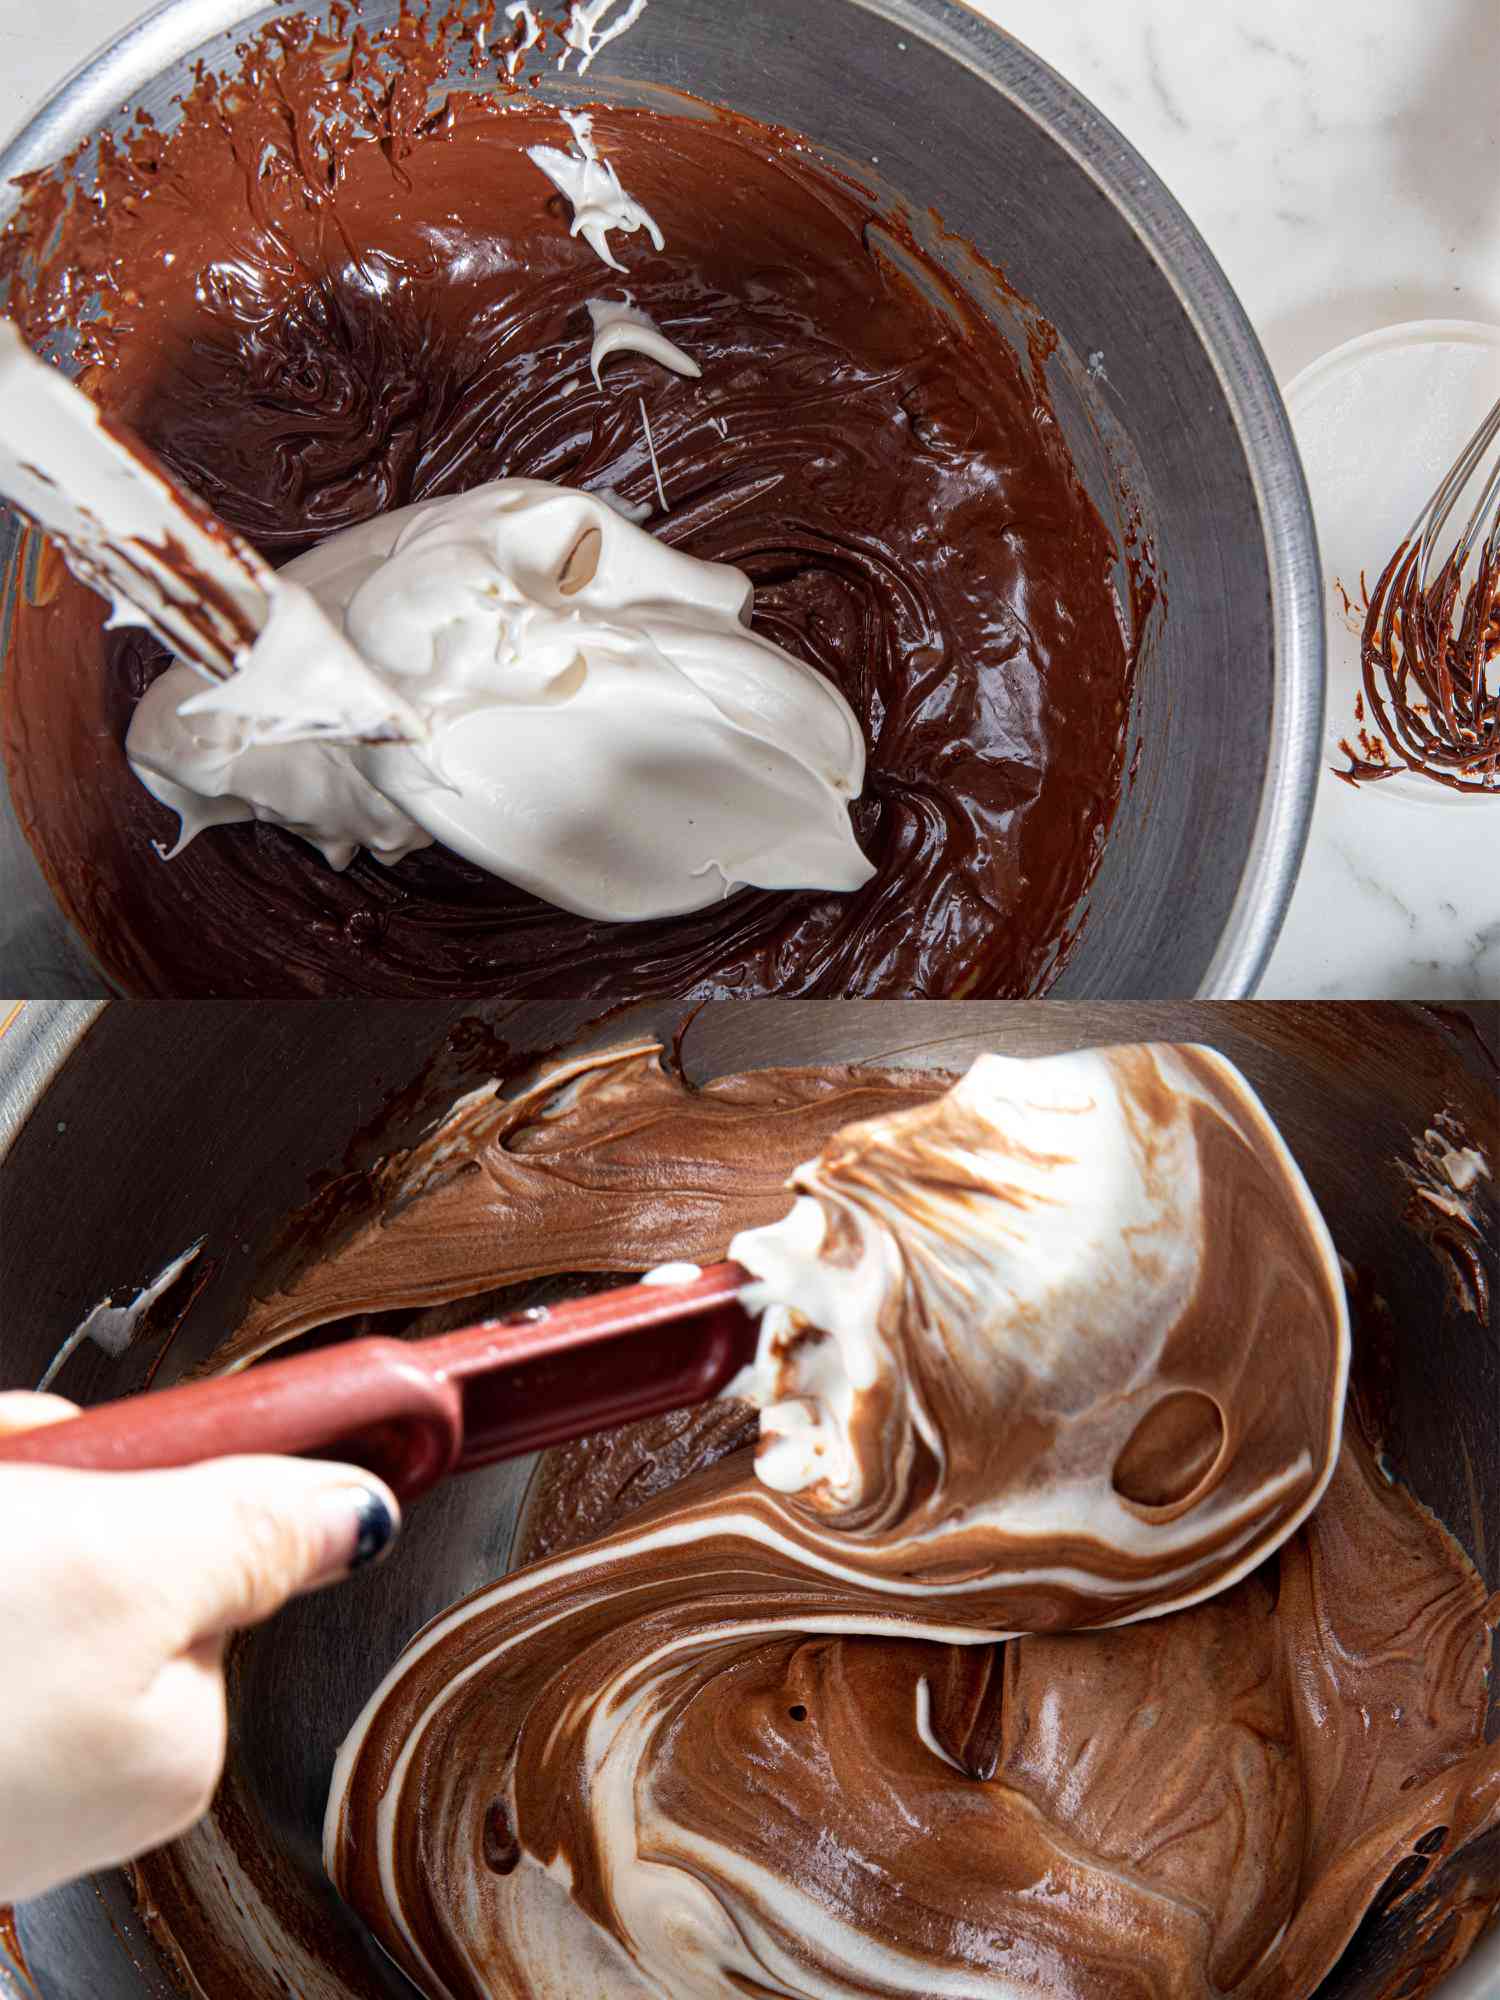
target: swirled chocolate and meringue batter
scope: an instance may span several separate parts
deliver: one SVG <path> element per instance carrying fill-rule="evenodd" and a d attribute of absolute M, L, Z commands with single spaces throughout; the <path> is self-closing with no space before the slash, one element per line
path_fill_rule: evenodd
<path fill-rule="evenodd" d="M 552 1454 L 540 1467 L 513 1574 L 435 1620 L 397 1663 L 344 1747 L 329 1804 L 327 1857 L 336 1881 L 421 1991 L 435 1996 L 718 1995 L 1192 1996 L 1416 1993 L 1466 1949 L 1499 1891 L 1500 1752 L 1483 1744 L 1490 1605 L 1457 1546 L 1339 1431 L 1347 1347 L 1342 1290 L 1325 1230 L 1273 1128 L 1230 1066 L 1204 1050 L 1143 1048 L 1023 1064 L 984 1059 L 965 1081 L 853 1070 L 747 1073 L 693 1089 L 640 1046 L 574 1062 L 512 1098 L 484 1090 L 379 1177 L 375 1209 L 258 1310 L 230 1351 L 241 1360 L 320 1324 L 395 1305 L 434 1309 L 523 1279 L 715 1259 L 733 1245 L 758 1273 L 767 1309 L 751 1404 L 728 1404 Z M 1337 1984 L 1352 1947 L 1409 1906 L 1425 1916 L 1376 1984 Z"/>

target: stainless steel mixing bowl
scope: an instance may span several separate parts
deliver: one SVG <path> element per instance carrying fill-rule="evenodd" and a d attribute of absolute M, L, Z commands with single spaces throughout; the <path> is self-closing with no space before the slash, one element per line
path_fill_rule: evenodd
<path fill-rule="evenodd" d="M 1131 727 L 1145 745 L 1094 885 L 1082 934 L 1055 991 L 1071 997 L 1238 996 L 1254 990 L 1286 911 L 1310 819 L 1321 735 L 1324 629 L 1315 541 L 1305 487 L 1285 412 L 1260 348 L 1223 274 L 1170 194 L 1116 130 L 1043 63 L 955 0 L 653 0 L 638 25 L 604 50 L 586 81 L 595 96 L 639 103 L 662 86 L 684 89 L 800 131 L 978 248 L 1062 336 L 1048 370 L 1062 425 L 1105 518 L 1119 517 L 1121 479 L 1131 488 L 1164 573 L 1169 608 L 1147 648 Z M 166 126 L 194 61 L 226 65 L 243 30 L 283 11 L 238 0 L 166 0 L 61 89 L 0 156 L 0 183 L 49 163 L 101 127 L 121 128 L 143 106 Z M 12 813 L 0 807 L 0 988 L 25 995 L 99 994 L 101 978 L 60 913 Z M 16 567 L 16 524 L 0 519 L 0 612 Z M 399 0 L 363 0 L 367 23 L 393 17 Z"/>
<path fill-rule="evenodd" d="M 678 1026 L 671 1010 L 640 1010 L 590 1030 L 573 1009 L 539 1007 L 488 1024 L 430 1005 L 115 1005 L 96 1014 L 38 1005 L 0 1037 L 0 1386 L 34 1384 L 66 1335 L 99 1298 L 138 1287 L 201 1235 L 212 1274 L 170 1344 L 163 1380 L 204 1359 L 238 1318 L 286 1215 L 319 1188 L 403 1142 L 514 1052 L 616 1041 Z M 771 1063 L 864 1060 L 956 1069 L 985 1047 L 1025 1054 L 1147 1036 L 1211 1041 L 1238 1062 L 1259 1089 L 1308 1175 L 1341 1251 L 1388 1304 L 1401 1337 L 1387 1359 L 1382 1404 L 1393 1461 L 1500 1586 L 1500 1332 L 1455 1307 L 1427 1237 L 1404 1220 L 1413 1143 L 1441 1109 L 1452 1108 L 1494 1157 L 1500 1008 L 1468 1017 L 1412 1007 L 762 1002 L 719 1005 L 699 1014 L 684 1039 L 684 1066 L 695 1077 Z M 502 1467 L 454 1482 L 419 1504 L 390 1563 L 338 1592 L 294 1607 L 244 1644 L 236 1665 L 231 1754 L 252 1840 L 272 1855 L 320 1948 L 348 1952 L 348 1977 L 278 1986 L 262 1973 L 206 1984 L 207 2000 L 393 1999 L 411 1989 L 369 1946 L 321 1878 L 316 1839 L 334 1749 L 369 1691 L 412 1630 L 504 1564 L 525 1468 Z M 119 1876 L 74 1885 L 21 1911 L 20 1934 L 44 2000 L 165 2000 L 176 1992 Z M 150 1344 L 113 1359 L 87 1343 L 70 1358 L 58 1386 L 84 1401 L 138 1388 L 156 1357 Z M 1493 1936 L 1446 1986 L 1443 2000 L 1475 2000 L 1500 1992 L 1500 1936 Z M 1366 2000 L 1352 1965 L 1318 2000 Z M 14 2000 L 27 1990 L 0 1971 L 0 1992 Z M 1487 1223 L 1492 1257 L 1498 1216 L 1491 1187 Z M 221 1932 L 252 1927 L 226 1911 Z"/>

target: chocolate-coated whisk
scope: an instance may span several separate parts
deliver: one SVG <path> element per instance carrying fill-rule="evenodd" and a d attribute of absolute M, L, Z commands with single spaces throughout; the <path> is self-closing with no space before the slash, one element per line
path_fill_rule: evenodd
<path fill-rule="evenodd" d="M 1500 652 L 1500 452 L 1500 402 L 1496 403 L 1449 471 L 1379 580 L 1370 602 L 1362 642 L 1362 675 L 1373 718 L 1400 763 L 1378 764 L 1356 760 L 1350 776 L 1366 781 L 1395 774 L 1404 766 L 1461 793 L 1500 793 L 1500 689 L 1491 690 L 1488 668 Z M 1441 563 L 1437 556 L 1459 504 L 1481 474 L 1484 479 L 1465 528 Z M 1466 587 L 1465 576 L 1477 555 L 1477 564 Z"/>

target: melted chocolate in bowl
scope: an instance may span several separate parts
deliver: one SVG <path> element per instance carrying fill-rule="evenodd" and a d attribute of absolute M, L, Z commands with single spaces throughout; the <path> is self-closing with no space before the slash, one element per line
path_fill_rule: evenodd
<path fill-rule="evenodd" d="M 13 309 L 38 343 L 79 320 L 87 387 L 274 562 L 378 511 L 514 475 L 557 480 L 652 505 L 651 530 L 698 556 L 739 565 L 754 579 L 756 627 L 834 680 L 860 716 L 870 759 L 855 829 L 878 873 L 854 895 L 748 893 L 672 922 L 610 927 L 558 912 L 436 848 L 388 869 L 364 856 L 340 877 L 297 837 L 263 826 L 212 829 L 169 865 L 154 851 L 176 824 L 130 775 L 121 746 L 130 711 L 167 656 L 140 634 L 104 634 L 102 604 L 43 551 L 14 610 L 3 691 L 3 742 L 17 813 L 57 895 L 112 981 L 129 993 L 641 994 L 1025 995 L 1051 983 L 1107 838 L 1123 777 L 1133 666 L 1112 538 L 1083 487 L 1047 395 L 1041 329 L 1024 364 L 983 308 L 926 254 L 905 224 L 787 134 L 679 98 L 672 109 L 599 111 L 595 139 L 667 240 L 615 236 L 623 278 L 568 233 L 569 212 L 523 149 L 566 142 L 556 111 L 506 89 L 455 93 L 429 112 L 456 31 L 406 21 L 341 51 L 292 19 L 252 43 L 236 84 L 200 83 L 170 137 L 148 126 L 103 149 L 95 203 L 68 200 L 63 179 L 41 177 L 0 251 Z M 630 356 L 590 380 L 587 301 L 623 290 L 704 368 L 692 383 Z M 669 504 L 658 512 L 639 398 L 644 398 Z"/>

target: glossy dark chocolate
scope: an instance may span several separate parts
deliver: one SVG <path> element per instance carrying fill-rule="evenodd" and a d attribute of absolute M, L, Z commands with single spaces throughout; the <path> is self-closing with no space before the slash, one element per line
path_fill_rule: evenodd
<path fill-rule="evenodd" d="M 2 734 L 17 812 L 62 904 L 122 991 L 144 994 L 742 994 L 1000 996 L 1039 992 L 1053 977 L 1106 838 L 1121 784 L 1132 667 L 1113 575 L 1117 549 L 1078 480 L 1034 355 L 1024 362 L 905 229 L 788 135 L 694 104 L 596 114 L 596 143 L 665 231 L 666 250 L 617 236 L 623 278 L 568 233 L 568 207 L 524 154 L 531 143 L 567 143 L 557 113 L 503 85 L 429 106 L 456 30 L 407 20 L 337 55 L 292 18 L 250 44 L 240 80 L 199 85 L 170 137 L 147 126 L 104 150 L 93 204 L 68 199 L 66 176 L 41 177 L 0 249 L 13 309 L 35 342 L 80 319 L 86 386 L 275 563 L 373 512 L 513 474 L 563 481 L 654 506 L 648 527 L 699 556 L 739 565 L 755 580 L 757 628 L 834 679 L 861 718 L 870 760 L 856 831 L 878 874 L 853 896 L 751 892 L 674 921 L 609 927 L 560 913 L 436 848 L 387 869 L 365 856 L 340 877 L 298 838 L 267 827 L 215 828 L 169 865 L 154 852 L 175 821 L 134 781 L 120 747 L 132 707 L 167 657 L 140 634 L 101 635 L 102 605 L 44 551 L 9 631 Z M 587 302 L 625 289 L 704 369 L 692 382 L 629 355 L 591 382 Z M 659 513 L 639 403 L 644 395 L 670 508 Z"/>

